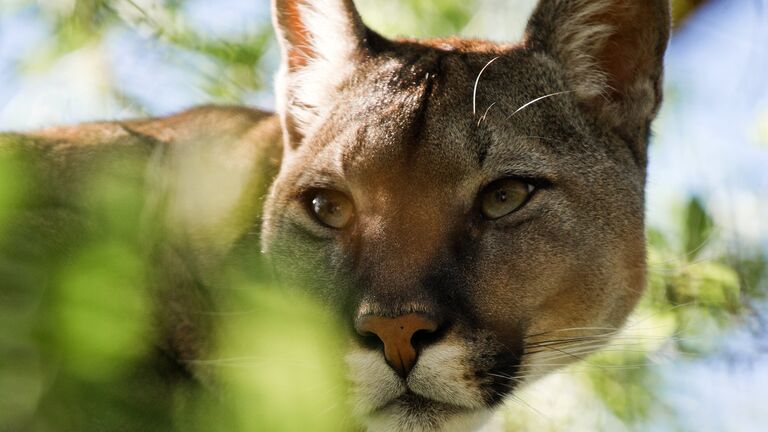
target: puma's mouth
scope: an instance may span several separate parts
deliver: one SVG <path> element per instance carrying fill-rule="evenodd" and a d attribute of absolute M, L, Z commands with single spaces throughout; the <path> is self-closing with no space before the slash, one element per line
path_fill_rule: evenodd
<path fill-rule="evenodd" d="M 429 397 L 415 392 L 406 386 L 405 392 L 399 396 L 392 399 L 374 410 L 369 414 L 374 415 L 393 409 L 404 409 L 416 411 L 426 409 L 434 410 L 438 409 L 448 413 L 463 413 L 476 411 L 491 408 L 491 404 L 487 404 L 480 401 L 463 401 L 459 399 L 454 401 L 450 401 L 450 394 L 442 395 L 438 398 Z"/>
<path fill-rule="evenodd" d="M 405 378 L 398 375 L 384 360 L 381 352 L 370 350 L 354 350 L 347 358 L 354 387 L 354 402 L 358 416 L 369 420 L 372 425 L 382 425 L 372 430 L 434 430 L 422 425 L 432 425 L 438 419 L 466 422 L 470 419 L 483 418 L 513 390 L 517 381 L 513 377 L 516 371 L 517 360 L 510 362 L 508 356 L 458 344 L 439 344 L 425 349 L 410 374 Z"/>
<path fill-rule="evenodd" d="M 367 427 L 372 432 L 384 431 L 391 432 L 407 431 L 411 432 L 416 431 L 422 432 L 433 431 L 463 431 L 472 430 L 488 420 L 491 414 L 490 408 L 484 407 L 469 407 L 438 401 L 410 392 L 406 392 L 368 415 Z"/>
<path fill-rule="evenodd" d="M 480 408 L 474 407 L 469 407 L 443 402 L 422 396 L 407 390 L 404 394 L 392 400 L 381 407 L 373 411 L 371 415 L 376 415 L 394 409 L 404 409 L 410 411 L 439 410 L 445 412 L 455 412 L 455 413 L 476 411 Z"/>

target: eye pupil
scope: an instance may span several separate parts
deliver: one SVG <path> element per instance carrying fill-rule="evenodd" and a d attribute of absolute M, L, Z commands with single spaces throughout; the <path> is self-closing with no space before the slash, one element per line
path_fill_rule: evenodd
<path fill-rule="evenodd" d="M 485 188 L 479 195 L 479 204 L 482 214 L 488 219 L 495 220 L 514 212 L 523 206 L 527 201 L 532 189 L 528 184 L 520 180 L 512 178 L 505 178 L 492 183 Z"/>
<path fill-rule="evenodd" d="M 351 200 L 343 193 L 331 190 L 319 190 L 314 193 L 311 202 L 311 211 L 313 215 L 320 223 L 329 227 L 338 229 L 343 228 L 351 221 L 354 212 Z"/>

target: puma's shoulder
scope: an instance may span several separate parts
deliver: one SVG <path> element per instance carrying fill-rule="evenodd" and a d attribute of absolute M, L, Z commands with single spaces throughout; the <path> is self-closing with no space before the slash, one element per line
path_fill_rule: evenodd
<path fill-rule="evenodd" d="M 165 207 L 163 211 L 176 234 L 194 244 L 215 242 L 206 246 L 218 250 L 227 249 L 243 231 L 259 221 L 260 203 L 278 169 L 282 152 L 282 137 L 278 118 L 270 113 L 245 107 L 231 106 L 200 106 L 171 116 L 120 121 L 99 122 L 53 127 L 31 132 L 0 134 L 0 156 L 11 155 L 25 164 L 24 173 L 33 177 L 37 186 L 29 192 L 34 195 L 35 207 L 68 206 L 81 204 L 83 189 L 87 190 L 89 183 L 113 180 L 121 184 L 138 187 L 148 202 L 161 200 Z"/>
<path fill-rule="evenodd" d="M 185 155 L 198 154 L 215 154 L 221 163 L 234 165 L 268 177 L 277 170 L 282 150 L 280 125 L 277 117 L 270 113 L 255 109 L 237 106 L 199 106 L 170 116 L 119 121 L 96 122 L 67 126 L 56 126 L 34 131 L 0 133 L 0 154 L 13 154 L 31 163 L 38 168 L 34 171 L 55 185 L 57 179 L 66 180 L 73 176 L 86 175 L 93 169 L 111 160 L 127 160 L 142 165 L 154 159 L 175 160 Z"/>
<path fill-rule="evenodd" d="M 204 338 L 205 324 L 186 315 L 187 310 L 202 310 L 205 297 L 197 287 L 205 282 L 208 272 L 241 237 L 260 227 L 261 201 L 278 169 L 282 153 L 282 137 L 278 118 L 270 113 L 244 107 L 224 106 L 200 106 L 171 116 L 53 127 L 25 133 L 0 133 L 0 170 L 6 163 L 19 164 L 21 199 L 13 204 L 12 230 L 23 244 L 40 237 L 42 245 L 55 251 L 65 251 L 85 233 L 96 236 L 111 229 L 100 213 L 105 205 L 121 219 L 135 221 L 136 226 L 129 230 L 144 240 L 148 235 L 158 244 L 148 244 L 145 252 L 152 255 L 163 272 L 153 284 L 162 312 L 156 317 L 162 340 L 157 342 L 180 361 L 197 355 Z"/>
<path fill-rule="evenodd" d="M 24 146 L 45 147 L 50 151 L 84 149 L 96 146 L 105 146 L 109 145 L 173 143 L 218 134 L 231 138 L 237 136 L 254 138 L 260 135 L 265 139 L 259 141 L 266 142 L 279 141 L 279 122 L 272 113 L 241 106 L 225 106 L 207 105 L 192 108 L 170 116 L 117 121 L 105 121 L 66 126 L 56 126 L 25 133 L 0 133 L 0 144 L 3 148 Z"/>

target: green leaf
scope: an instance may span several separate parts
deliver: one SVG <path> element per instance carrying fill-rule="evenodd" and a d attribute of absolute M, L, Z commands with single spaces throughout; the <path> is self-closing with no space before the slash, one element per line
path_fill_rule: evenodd
<path fill-rule="evenodd" d="M 689 202 L 687 206 L 684 218 L 685 224 L 683 241 L 684 251 L 689 261 L 694 260 L 701 252 L 705 247 L 708 242 L 711 235 L 714 224 L 712 219 L 706 211 L 700 198 L 694 197 Z"/>

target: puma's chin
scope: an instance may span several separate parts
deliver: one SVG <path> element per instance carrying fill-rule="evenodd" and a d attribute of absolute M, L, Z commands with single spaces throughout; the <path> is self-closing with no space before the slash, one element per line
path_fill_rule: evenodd
<path fill-rule="evenodd" d="M 433 400 L 411 393 L 406 393 L 377 410 L 367 416 L 366 425 L 371 432 L 397 432 L 402 431 L 425 432 L 429 431 L 464 432 L 476 429 L 489 420 L 492 413 L 488 408 L 474 408 L 459 406 Z"/>
<path fill-rule="evenodd" d="M 492 408 L 515 386 L 509 375 L 492 364 L 478 364 L 476 350 L 460 344 L 440 344 L 424 349 L 415 367 L 405 379 L 396 374 L 385 362 L 380 352 L 373 350 L 357 349 L 348 355 L 347 359 L 354 388 L 354 403 L 356 414 L 364 419 L 370 431 L 461 431 L 474 430 L 490 417 Z"/>

